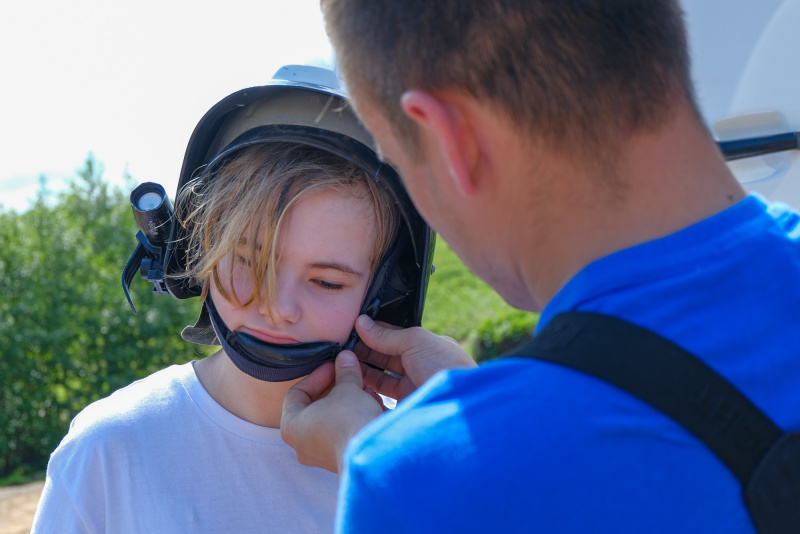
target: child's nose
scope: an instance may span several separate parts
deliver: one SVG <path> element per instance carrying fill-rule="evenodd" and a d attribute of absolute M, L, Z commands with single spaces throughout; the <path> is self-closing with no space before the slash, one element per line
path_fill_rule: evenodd
<path fill-rule="evenodd" d="M 267 316 L 271 316 L 272 320 L 277 324 L 282 323 L 294 323 L 298 321 L 300 317 L 300 309 L 297 297 L 297 293 L 287 280 L 279 278 L 276 280 L 275 291 L 271 298 L 263 299 L 261 303 L 261 313 Z"/>

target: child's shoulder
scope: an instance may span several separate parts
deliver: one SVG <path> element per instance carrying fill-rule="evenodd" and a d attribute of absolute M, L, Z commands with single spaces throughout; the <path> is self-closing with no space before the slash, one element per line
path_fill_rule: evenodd
<path fill-rule="evenodd" d="M 69 432 L 64 441 L 71 439 L 82 441 L 103 436 L 117 435 L 119 437 L 147 425 L 148 422 L 155 424 L 169 420 L 172 414 L 181 410 L 182 405 L 189 400 L 186 390 L 186 381 L 195 379 L 191 362 L 183 365 L 173 365 L 150 375 L 116 391 L 107 397 L 96 401 L 84 408 L 71 422 Z"/>

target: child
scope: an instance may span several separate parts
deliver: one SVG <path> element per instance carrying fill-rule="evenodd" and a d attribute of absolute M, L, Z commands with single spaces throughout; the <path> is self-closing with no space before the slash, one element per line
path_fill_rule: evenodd
<path fill-rule="evenodd" d="M 199 322 L 182 333 L 187 340 L 203 343 L 219 342 L 223 349 L 204 359 L 162 370 L 89 406 L 73 420 L 68 434 L 51 457 L 45 488 L 34 523 L 34 532 L 332 532 L 338 479 L 327 471 L 300 465 L 278 432 L 285 391 L 312 369 L 335 356 L 352 338 L 354 320 L 363 311 L 407 327 L 420 321 L 432 237 L 403 194 L 395 175 L 362 143 L 364 132 L 338 95 L 294 79 L 285 81 L 236 93 L 213 108 L 200 123 L 189 145 L 176 200 L 176 220 L 164 259 L 166 288 L 177 298 L 199 295 L 205 302 Z M 296 109 L 288 125 L 286 109 Z M 287 98 L 299 105 L 287 108 Z"/>

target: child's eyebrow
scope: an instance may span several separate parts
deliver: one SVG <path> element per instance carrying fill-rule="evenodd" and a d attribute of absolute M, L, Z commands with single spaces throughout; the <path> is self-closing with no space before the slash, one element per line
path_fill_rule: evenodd
<path fill-rule="evenodd" d="M 364 274 L 345 264 L 340 263 L 324 262 L 316 262 L 308 265 L 309 269 L 331 269 L 340 271 L 348 275 L 359 278 L 363 278 Z"/>

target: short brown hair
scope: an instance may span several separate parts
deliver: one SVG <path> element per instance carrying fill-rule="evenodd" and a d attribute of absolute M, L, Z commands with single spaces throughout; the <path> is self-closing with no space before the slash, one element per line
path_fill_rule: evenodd
<path fill-rule="evenodd" d="M 182 189 L 176 202 L 181 207 L 175 212 L 184 214 L 179 221 L 188 230 L 187 243 L 186 270 L 181 276 L 188 276 L 203 287 L 202 298 L 206 298 L 212 278 L 225 299 L 243 307 L 274 295 L 277 258 L 276 238 L 287 213 L 296 202 L 310 193 L 331 190 L 338 191 L 362 200 L 373 208 L 374 220 L 374 244 L 370 267 L 372 274 L 390 245 L 399 225 L 399 215 L 388 192 L 357 165 L 324 150 L 295 143 L 271 142 L 245 148 L 215 167 L 205 170 Z M 242 302 L 236 294 L 229 294 L 225 287 L 232 287 L 232 273 L 227 285 L 221 283 L 218 267 L 221 260 L 236 251 L 241 243 L 247 243 L 247 263 L 253 289 L 247 300 Z M 262 248 L 256 247 L 260 233 L 264 236 Z"/>
<path fill-rule="evenodd" d="M 525 134 L 544 142 L 546 146 L 565 153 L 601 156 L 622 137 L 640 129 L 653 129 L 669 118 L 669 100 L 680 93 L 694 106 L 683 14 L 676 0 L 321 0 L 327 30 L 336 51 L 338 64 L 352 94 L 368 96 L 392 124 L 401 141 L 413 155 L 417 149 L 416 128 L 399 106 L 403 91 L 414 88 L 430 91 L 455 90 L 490 102 Z"/>

